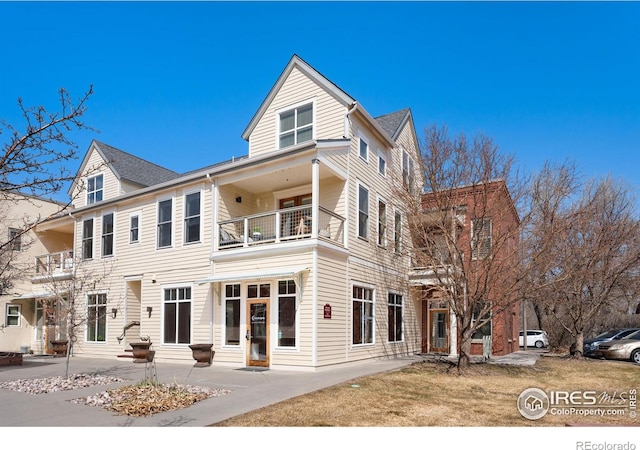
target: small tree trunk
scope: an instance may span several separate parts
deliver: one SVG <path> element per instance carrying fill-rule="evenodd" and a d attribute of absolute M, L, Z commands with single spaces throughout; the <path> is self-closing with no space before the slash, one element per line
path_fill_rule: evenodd
<path fill-rule="evenodd" d="M 460 350 L 458 360 L 458 371 L 460 372 L 465 369 L 469 367 L 471 363 L 471 333 L 466 329 L 461 333 L 461 337 Z"/>
<path fill-rule="evenodd" d="M 577 333 L 576 338 L 575 345 L 575 349 L 573 357 L 579 359 L 583 357 L 584 334 L 584 333 L 581 331 Z"/>

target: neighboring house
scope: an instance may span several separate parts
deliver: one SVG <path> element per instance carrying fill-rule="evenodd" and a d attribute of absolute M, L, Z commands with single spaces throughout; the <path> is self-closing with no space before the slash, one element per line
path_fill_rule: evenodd
<path fill-rule="evenodd" d="M 423 195 L 421 224 L 419 228 L 425 236 L 418 236 L 415 251 L 429 254 L 424 258 L 415 258 L 411 275 L 411 284 L 417 288 L 423 301 L 421 328 L 422 332 L 422 352 L 458 355 L 460 347 L 459 332 L 446 290 L 440 289 L 447 277 L 446 271 L 463 269 L 467 277 L 476 278 L 470 282 L 470 287 L 475 290 L 475 283 L 482 283 L 487 279 L 481 271 L 486 267 L 500 275 L 492 274 L 494 286 L 490 286 L 488 302 L 499 298 L 502 305 L 510 305 L 493 314 L 490 322 L 475 333 L 471 349 L 472 354 L 483 355 L 483 336 L 491 336 L 491 355 L 504 355 L 518 350 L 519 316 L 519 303 L 515 302 L 512 293 L 501 288 L 500 280 L 507 280 L 516 268 L 518 260 L 518 239 L 519 217 L 504 181 L 499 180 L 477 185 L 459 188 L 439 194 L 438 199 L 429 193 Z M 471 267 L 485 258 L 492 258 L 492 263 Z M 445 241 L 444 233 L 454 237 L 455 244 Z M 446 206 L 446 215 L 441 213 L 438 203 Z M 459 266 L 453 261 L 459 261 Z"/>
<path fill-rule="evenodd" d="M 55 257 L 55 253 L 61 250 L 59 236 L 44 234 L 38 238 L 33 229 L 34 224 L 39 223 L 65 209 L 63 204 L 20 193 L 3 192 L 0 202 L 0 263 L 2 267 L 0 291 L 0 310 L 2 314 L 0 321 L 0 351 L 45 353 L 46 349 L 43 327 L 45 320 L 40 300 L 44 294 L 31 284 L 32 278 L 49 267 L 52 271 L 59 270 L 63 262 Z M 53 253 L 50 258 L 41 256 Z"/>
<path fill-rule="evenodd" d="M 241 136 L 249 143 L 248 155 L 180 175 L 97 141 L 91 143 L 69 192 L 74 201 L 73 213 L 47 222 L 38 230 L 61 237 L 58 244 L 46 247 L 55 253 L 65 249 L 73 252 L 75 270 L 111 265 L 108 283 L 98 283 L 85 293 L 84 311 L 90 319 L 75 346 L 74 355 L 114 357 L 142 338 L 151 340 L 157 359 L 193 361 L 189 344 L 213 342 L 216 364 L 312 370 L 319 367 L 377 357 L 420 352 L 422 299 L 412 298 L 409 281 L 411 241 L 398 189 L 419 189 L 420 157 L 411 111 L 407 109 L 374 119 L 358 102 L 297 56 L 292 57 Z M 47 276 L 32 281 L 45 283 Z"/>

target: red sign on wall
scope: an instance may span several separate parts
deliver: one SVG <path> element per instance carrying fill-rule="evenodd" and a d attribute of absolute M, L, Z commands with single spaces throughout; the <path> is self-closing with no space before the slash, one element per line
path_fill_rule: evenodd
<path fill-rule="evenodd" d="M 327 304 L 324 305 L 324 318 L 327 319 L 331 319 L 331 305 L 327 303 Z"/>

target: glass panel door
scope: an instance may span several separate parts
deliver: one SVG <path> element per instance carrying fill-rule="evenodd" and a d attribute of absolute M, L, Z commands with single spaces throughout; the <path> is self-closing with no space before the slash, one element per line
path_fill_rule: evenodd
<path fill-rule="evenodd" d="M 269 335 L 268 330 L 269 326 L 268 315 L 268 300 L 262 300 L 248 300 L 247 305 L 247 329 L 246 333 L 247 341 L 247 366 L 260 366 L 269 367 Z"/>
<path fill-rule="evenodd" d="M 448 353 L 448 310 L 430 310 L 430 326 L 431 332 L 430 351 L 436 353 Z"/>

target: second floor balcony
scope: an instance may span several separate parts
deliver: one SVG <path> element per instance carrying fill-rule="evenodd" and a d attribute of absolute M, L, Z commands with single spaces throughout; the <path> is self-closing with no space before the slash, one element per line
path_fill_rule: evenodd
<path fill-rule="evenodd" d="M 45 282 L 54 279 L 66 279 L 72 276 L 74 265 L 73 251 L 69 250 L 60 252 L 37 256 L 35 259 L 35 275 L 32 281 L 35 282 Z"/>
<path fill-rule="evenodd" d="M 303 239 L 317 238 L 340 246 L 344 245 L 344 231 L 345 218 L 322 207 L 318 207 L 317 226 L 315 231 L 313 227 L 314 221 L 312 206 L 299 206 L 224 220 L 218 223 L 218 250 L 222 251 L 228 249 L 286 242 Z"/>

